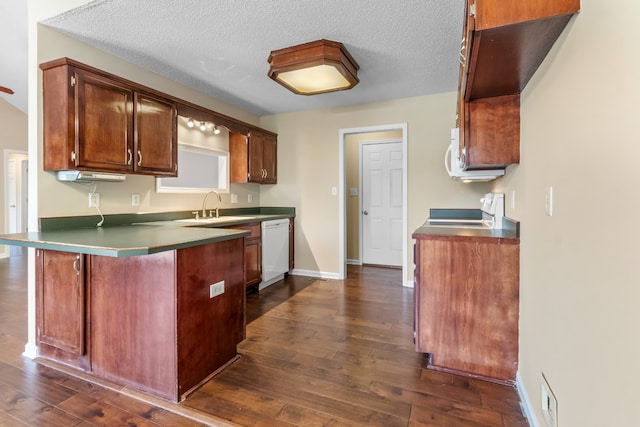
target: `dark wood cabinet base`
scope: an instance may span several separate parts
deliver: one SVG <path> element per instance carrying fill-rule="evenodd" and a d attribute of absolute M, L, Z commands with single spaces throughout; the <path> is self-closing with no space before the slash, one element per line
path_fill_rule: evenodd
<path fill-rule="evenodd" d="M 38 303 L 37 315 L 40 333 L 38 340 L 40 356 L 81 370 L 95 377 L 140 390 L 171 401 L 178 402 L 236 358 L 236 345 L 245 338 L 244 238 L 230 240 L 142 256 L 116 257 L 78 255 L 83 262 L 77 261 L 76 254 L 40 250 L 40 262 L 37 275 Z M 223 294 L 210 297 L 211 285 L 224 285 Z"/>

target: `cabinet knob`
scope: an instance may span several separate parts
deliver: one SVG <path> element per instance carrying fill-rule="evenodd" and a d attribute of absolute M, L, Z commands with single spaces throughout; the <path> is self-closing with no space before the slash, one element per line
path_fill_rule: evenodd
<path fill-rule="evenodd" d="M 364 210 L 363 213 L 364 215 L 368 215 L 368 211 L 366 210 Z"/>

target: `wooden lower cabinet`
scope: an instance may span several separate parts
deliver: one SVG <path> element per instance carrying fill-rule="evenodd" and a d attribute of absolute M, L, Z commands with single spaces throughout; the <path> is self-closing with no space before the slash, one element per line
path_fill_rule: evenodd
<path fill-rule="evenodd" d="M 90 342 L 87 338 L 86 330 L 87 318 L 89 311 L 88 301 L 89 297 L 85 279 L 85 256 L 80 254 L 37 249 L 36 254 L 36 306 L 37 342 L 40 356 L 56 360 L 61 363 L 85 370 L 90 370 Z"/>
<path fill-rule="evenodd" d="M 53 278 L 75 274 L 72 267 L 66 269 L 65 264 L 73 264 L 75 255 L 45 250 L 44 262 L 38 277 L 39 303 L 37 313 L 40 333 L 39 350 L 42 356 L 79 367 L 95 376 L 176 402 L 178 402 L 236 356 L 236 346 L 245 336 L 244 238 L 230 240 L 148 255 L 126 257 L 86 256 L 86 263 L 82 281 L 58 280 Z M 91 364 L 69 363 L 65 353 L 48 351 L 48 333 L 70 347 L 65 352 L 75 354 L 84 352 L 84 359 Z M 224 293 L 210 299 L 210 286 L 224 281 Z M 69 289 L 53 292 L 52 283 L 60 282 Z M 76 290 L 81 282 L 86 284 L 87 292 L 81 297 Z M 86 337 L 84 348 L 80 337 Z"/>
<path fill-rule="evenodd" d="M 245 286 L 247 290 L 257 288 L 262 280 L 262 252 L 261 229 L 261 223 L 246 224 L 229 227 L 227 228 L 246 230 L 251 232 L 250 236 L 245 237 Z"/>
<path fill-rule="evenodd" d="M 514 384 L 518 363 L 519 270 L 519 240 L 494 238 L 429 235 L 415 235 L 415 307 L 416 351 L 429 354 L 429 368 L 468 375 L 498 382 Z"/>

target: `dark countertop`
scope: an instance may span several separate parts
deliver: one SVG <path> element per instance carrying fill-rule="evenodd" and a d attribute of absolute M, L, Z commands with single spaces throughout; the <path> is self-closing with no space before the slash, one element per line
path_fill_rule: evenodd
<path fill-rule="evenodd" d="M 249 236 L 249 231 L 223 228 L 234 225 L 259 222 L 268 220 L 294 217 L 294 210 L 290 208 L 283 208 L 279 211 L 275 208 L 268 208 L 264 211 L 258 207 L 252 211 L 239 210 L 224 212 L 222 217 L 216 220 L 180 221 L 193 218 L 192 213 L 168 213 L 133 215 L 121 215 L 105 216 L 104 227 L 94 227 L 99 217 L 93 216 L 89 217 L 41 218 L 41 231 L 0 235 L 0 244 L 55 250 L 104 256 L 121 257 L 151 254 L 171 250 L 184 248 Z M 231 218 L 224 219 L 225 214 Z"/>
<path fill-rule="evenodd" d="M 414 239 L 433 237 L 437 236 L 442 237 L 459 237 L 482 238 L 509 239 L 519 240 L 518 236 L 514 231 L 507 229 L 470 228 L 458 227 L 448 227 L 430 226 L 422 226 L 415 230 L 412 236 Z"/>
<path fill-rule="evenodd" d="M 520 233 L 520 222 L 507 217 L 503 217 L 503 228 L 499 229 L 472 227 L 441 226 L 431 225 L 427 222 L 422 226 L 415 230 L 412 236 L 414 239 L 427 238 L 453 238 L 457 237 L 470 238 L 480 238 L 511 239 L 515 241 L 519 241 Z M 430 218 L 445 219 L 451 219 L 457 221 L 468 219 L 474 220 L 482 217 L 482 212 L 478 209 L 430 209 Z"/>

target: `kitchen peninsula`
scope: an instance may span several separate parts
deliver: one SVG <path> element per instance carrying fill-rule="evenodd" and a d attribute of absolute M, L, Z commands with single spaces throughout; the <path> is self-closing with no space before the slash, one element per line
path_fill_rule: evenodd
<path fill-rule="evenodd" d="M 174 218 L 159 220 L 157 214 L 135 216 L 139 222 L 105 221 L 112 226 L 79 228 L 79 224 L 86 225 L 88 218 L 56 218 L 41 222 L 41 231 L 0 236 L 0 243 L 36 248 L 36 320 L 39 357 L 72 367 L 95 377 L 133 388 L 176 402 L 180 401 L 236 357 L 236 345 L 245 338 L 244 239 L 250 233 L 246 230 L 219 228 L 243 222 L 238 216 L 226 223 L 221 220 L 217 228 L 186 226 L 194 223 L 178 221 Z M 246 218 L 254 221 L 275 215 L 258 215 Z"/>

